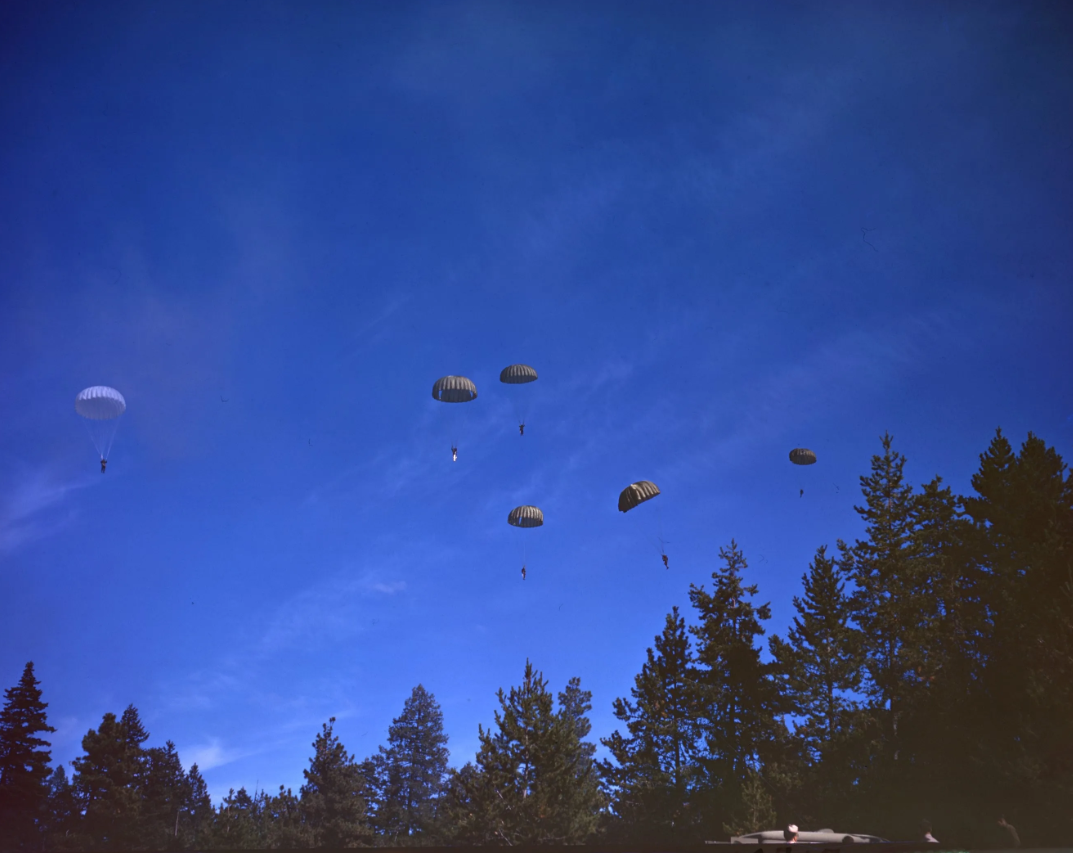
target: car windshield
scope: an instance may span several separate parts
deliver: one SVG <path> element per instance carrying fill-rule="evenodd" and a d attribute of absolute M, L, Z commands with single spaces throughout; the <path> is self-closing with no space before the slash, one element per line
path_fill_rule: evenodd
<path fill-rule="evenodd" d="M 0 850 L 700 844 L 733 840 L 938 843 L 953 849 L 1062 846 L 1073 834 L 1073 332 L 1073 7 L 1055 0 L 855 3 L 475 0 L 0 3 L 0 739 Z"/>

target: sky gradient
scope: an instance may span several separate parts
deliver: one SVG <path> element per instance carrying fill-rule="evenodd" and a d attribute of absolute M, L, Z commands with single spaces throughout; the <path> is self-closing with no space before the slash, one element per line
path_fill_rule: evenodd
<path fill-rule="evenodd" d="M 721 547 L 736 539 L 781 635 L 816 547 L 862 536 L 860 481 L 888 430 L 915 486 L 937 475 L 961 494 L 998 426 L 1018 449 L 1030 430 L 1073 457 L 1073 17 L 1065 3 L 236 3 L 8 3 L 0 12 L 0 688 L 13 686 L 31 659 L 49 707 L 54 763 L 78 757 L 86 731 L 133 702 L 156 746 L 174 740 L 185 766 L 198 762 L 215 803 L 232 787 L 300 788 L 320 725 L 337 716 L 336 733 L 359 760 L 374 751 L 418 682 L 442 704 L 454 767 L 474 758 L 478 724 L 492 725 L 496 689 L 518 684 L 528 657 L 559 692 L 575 674 L 593 695 L 593 741 L 613 731 L 612 699 L 626 695 L 672 605 L 692 621 L 688 585 L 709 582 Z M 96 384 L 115 386 L 128 401 L 105 476 L 73 407 L 76 393 Z M 471 377 L 480 397 L 460 407 L 434 402 L 431 384 L 446 373 Z M 638 479 L 655 480 L 663 494 L 623 516 L 618 491 Z M 523 389 L 501 386 L 498 371 L 515 361 L 535 366 L 541 378 Z M 505 518 L 520 503 L 540 506 L 546 526 L 518 531 Z M 526 435 L 519 437 L 507 390 L 530 396 Z M 787 461 L 794 446 L 814 449 L 819 463 L 802 469 Z M 661 524 L 671 568 L 658 558 Z"/>

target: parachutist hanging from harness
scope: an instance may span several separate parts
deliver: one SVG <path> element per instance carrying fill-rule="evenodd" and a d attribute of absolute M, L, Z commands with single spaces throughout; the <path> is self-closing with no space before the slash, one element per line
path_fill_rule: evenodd
<path fill-rule="evenodd" d="M 669 569 L 669 564 L 668 557 L 665 553 L 661 555 L 665 568 Z"/>
<path fill-rule="evenodd" d="M 503 369 L 500 374 L 500 382 L 510 385 L 522 385 L 537 381 L 537 372 L 530 366 L 522 364 L 513 364 Z M 524 437 L 525 413 L 515 404 L 515 414 L 519 421 L 519 434 Z M 519 400 L 524 399 L 524 392 Z"/>
<path fill-rule="evenodd" d="M 462 376 L 450 375 L 439 378 L 433 386 L 432 395 L 434 399 L 441 402 L 454 404 L 472 402 L 477 396 L 477 390 L 472 381 Z M 453 442 L 457 440 L 457 433 L 452 438 L 452 461 L 457 461 L 458 448 Z"/>
<path fill-rule="evenodd" d="M 526 529 L 531 529 L 543 526 L 544 520 L 542 511 L 537 507 L 530 505 L 524 505 L 515 508 L 509 513 L 507 521 L 510 526 Z M 526 563 L 527 559 L 526 551 L 523 545 L 523 565 L 521 571 L 523 581 L 526 581 L 527 573 Z"/>
<path fill-rule="evenodd" d="M 120 392 L 108 386 L 94 386 L 83 389 L 75 398 L 75 411 L 87 424 L 91 438 L 100 460 L 102 474 L 106 472 L 107 460 L 120 416 L 127 410 L 125 400 Z"/>
<path fill-rule="evenodd" d="M 803 497 L 803 489 L 801 489 L 800 492 L 799 497 Z"/>

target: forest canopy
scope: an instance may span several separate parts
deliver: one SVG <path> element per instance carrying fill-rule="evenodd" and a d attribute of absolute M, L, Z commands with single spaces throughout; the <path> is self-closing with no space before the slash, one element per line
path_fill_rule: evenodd
<path fill-rule="evenodd" d="M 887 434 L 861 483 L 864 539 L 818 544 L 793 601 L 794 617 L 784 634 L 766 636 L 772 609 L 749 578 L 748 558 L 734 540 L 721 548 L 709 583 L 688 587 L 691 620 L 674 607 L 623 695 L 612 703 L 620 728 L 599 740 L 609 757 L 597 761 L 589 717 L 592 695 L 573 677 L 556 696 L 532 661 L 525 662 L 520 685 L 499 692 L 493 727 L 479 729 L 479 753 L 460 767 L 451 767 L 440 705 L 422 685 L 415 686 L 376 754 L 359 761 L 344 748 L 330 719 L 316 737 L 300 791 L 231 790 L 215 808 L 196 763 L 185 771 L 174 743 L 152 747 L 136 707 L 108 714 L 82 738 L 83 756 L 51 768 L 50 727 L 32 661 L 6 696 L 0 719 L 0 823 L 3 849 L 178 849 L 612 842 L 696 842 L 795 824 L 919 841 L 925 821 L 947 844 L 984 845 L 1007 842 L 1012 825 L 1026 846 L 1060 845 L 1073 834 L 1073 582 L 1073 480 L 1059 454 L 1031 432 L 1017 454 L 999 429 L 972 476 L 973 495 L 956 496 L 938 475 L 917 490 L 903 478 L 904 459 Z"/>

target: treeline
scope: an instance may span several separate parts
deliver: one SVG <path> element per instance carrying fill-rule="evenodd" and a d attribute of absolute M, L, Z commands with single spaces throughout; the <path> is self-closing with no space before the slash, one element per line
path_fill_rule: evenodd
<path fill-rule="evenodd" d="M 173 743 L 146 748 L 147 735 L 133 705 L 86 734 L 70 780 L 61 765 L 50 772 L 45 706 L 30 663 L 0 712 L 0 822 L 4 849 L 183 849 L 480 844 L 691 843 L 788 824 L 918 841 L 925 819 L 943 843 L 977 847 L 1010 843 L 1000 821 L 1015 825 L 1025 846 L 1065 845 L 1073 835 L 1073 479 L 1059 455 L 1031 433 L 1016 455 L 999 429 L 972 479 L 973 497 L 955 496 L 938 476 L 917 491 L 903 480 L 904 461 L 887 435 L 862 484 L 865 539 L 818 548 L 793 602 L 796 614 L 786 635 L 769 637 L 767 657 L 760 650 L 770 609 L 747 579 L 747 560 L 734 541 L 723 549 L 710 586 L 691 586 L 692 625 L 674 608 L 626 697 L 613 701 L 620 729 L 602 740 L 611 758 L 597 762 L 590 732 L 591 695 L 573 678 L 556 698 L 529 661 L 520 685 L 500 693 L 494 728 L 480 730 L 476 759 L 452 770 L 439 705 L 422 686 L 415 688 L 376 754 L 358 763 L 325 723 L 298 794 L 233 791 L 214 809 L 196 764 L 184 773 Z"/>

